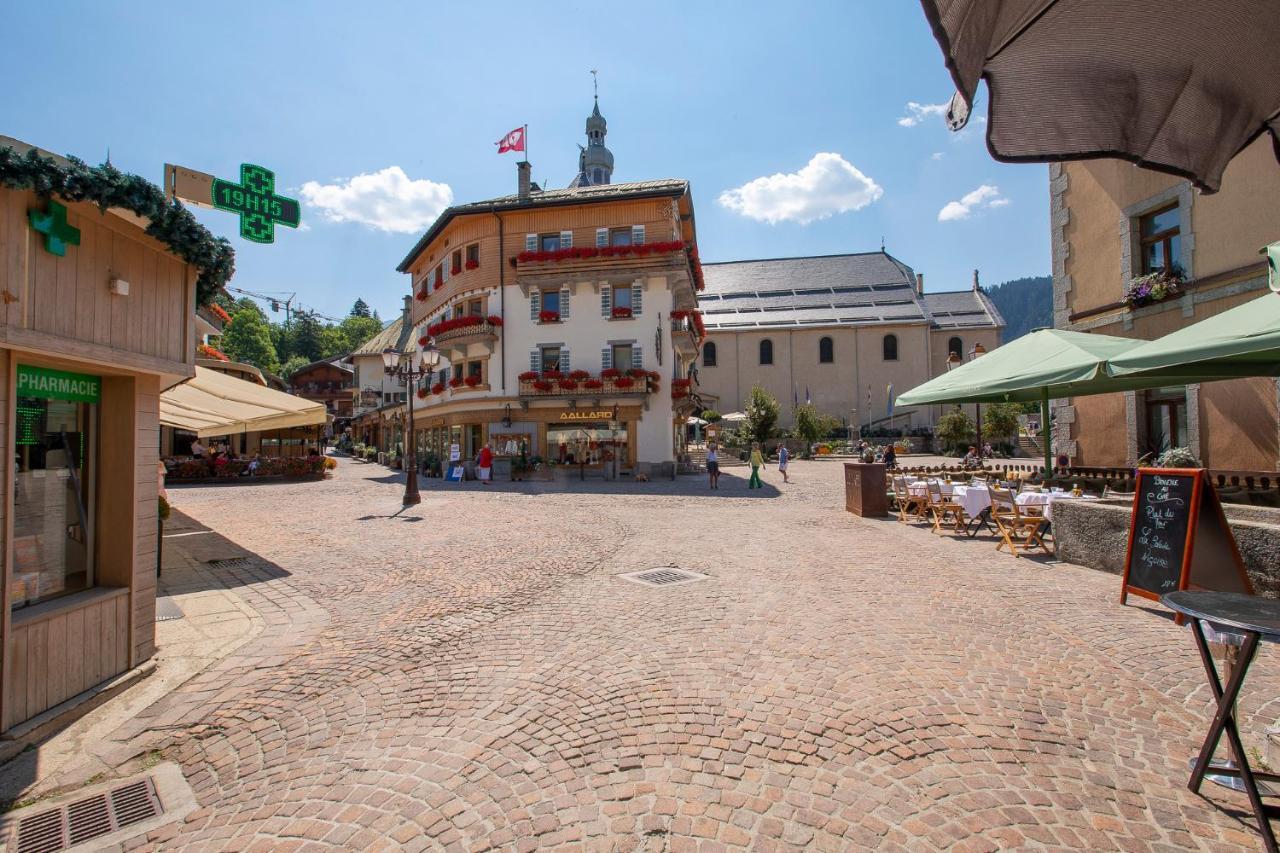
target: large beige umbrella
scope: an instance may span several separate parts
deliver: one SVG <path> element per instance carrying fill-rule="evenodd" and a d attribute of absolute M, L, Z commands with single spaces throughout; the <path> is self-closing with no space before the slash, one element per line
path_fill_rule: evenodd
<path fill-rule="evenodd" d="M 922 5 L 959 93 L 947 118 L 955 130 L 966 122 L 981 79 L 986 81 L 989 95 L 987 142 L 993 158 L 1008 162 L 1039 162 L 1114 157 L 1187 178 L 1206 193 L 1217 192 L 1228 161 L 1261 134 L 1270 132 L 1280 154 L 1280 14 L 1274 0 L 922 0 Z"/>

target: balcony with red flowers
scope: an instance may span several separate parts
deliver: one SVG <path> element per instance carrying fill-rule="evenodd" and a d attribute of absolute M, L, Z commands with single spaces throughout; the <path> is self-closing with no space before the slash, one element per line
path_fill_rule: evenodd
<path fill-rule="evenodd" d="M 695 248 L 680 239 L 623 246 L 582 246 L 549 251 L 524 251 L 511 260 L 517 271 L 517 282 L 526 296 L 533 289 L 544 289 L 589 282 L 597 286 L 605 284 L 625 284 L 650 276 L 666 276 L 673 289 L 677 305 L 691 307 L 695 304 L 695 292 L 701 288 L 701 269 Z"/>
<path fill-rule="evenodd" d="M 589 399 L 609 397 L 645 397 L 660 390 L 660 373 L 635 368 L 627 370 L 607 369 L 595 375 L 583 370 L 575 370 L 565 374 L 558 371 L 527 371 L 519 375 L 519 396 L 528 398 Z"/>
<path fill-rule="evenodd" d="M 427 335 L 419 341 L 419 346 L 425 346 L 429 338 L 433 339 L 437 348 L 446 355 L 455 350 L 465 354 L 472 343 L 486 343 L 491 352 L 504 322 L 500 316 L 465 315 L 463 316 L 442 320 L 428 326 Z"/>

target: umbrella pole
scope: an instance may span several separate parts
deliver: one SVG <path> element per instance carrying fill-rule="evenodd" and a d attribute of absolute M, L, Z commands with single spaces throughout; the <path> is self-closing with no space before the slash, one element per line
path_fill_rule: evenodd
<path fill-rule="evenodd" d="M 1042 389 L 1042 397 L 1040 402 L 1041 414 L 1041 438 L 1044 455 L 1045 475 L 1046 479 L 1052 475 L 1052 453 L 1050 443 L 1049 404 L 1049 391 L 1047 386 Z"/>

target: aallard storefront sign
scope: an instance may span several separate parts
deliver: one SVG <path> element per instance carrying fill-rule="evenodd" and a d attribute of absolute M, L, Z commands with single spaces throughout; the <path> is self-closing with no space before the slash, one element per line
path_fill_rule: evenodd
<path fill-rule="evenodd" d="M 616 420 L 616 412 L 613 410 L 601 410 L 597 411 L 581 410 L 570 410 L 559 413 L 559 421 L 607 421 Z"/>

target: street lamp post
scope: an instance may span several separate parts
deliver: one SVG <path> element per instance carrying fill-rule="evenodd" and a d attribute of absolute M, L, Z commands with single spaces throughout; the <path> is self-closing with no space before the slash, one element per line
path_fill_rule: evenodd
<path fill-rule="evenodd" d="M 429 380 L 439 359 L 439 354 L 434 345 L 434 341 L 429 341 L 425 346 L 414 348 L 405 359 L 404 354 L 392 347 L 386 348 L 382 354 L 386 374 L 394 376 L 405 383 L 407 402 L 407 431 L 405 460 L 407 477 L 403 505 L 408 506 L 421 503 L 417 480 L 416 437 L 414 429 L 413 406 L 417 382 L 425 377 Z"/>
<path fill-rule="evenodd" d="M 981 402 L 975 403 L 975 424 L 978 450 L 980 463 L 984 460 L 981 412 Z M 969 361 L 973 361 L 985 354 L 986 350 L 984 346 L 980 343 L 975 343 L 969 354 Z"/>

